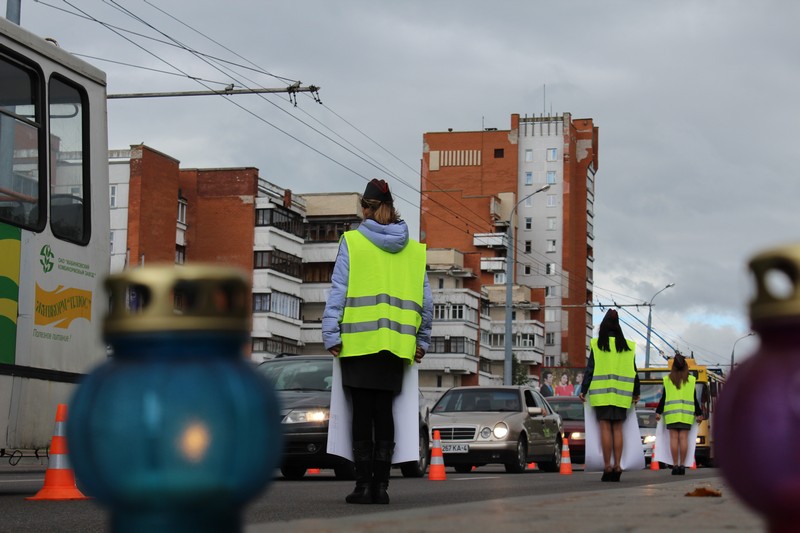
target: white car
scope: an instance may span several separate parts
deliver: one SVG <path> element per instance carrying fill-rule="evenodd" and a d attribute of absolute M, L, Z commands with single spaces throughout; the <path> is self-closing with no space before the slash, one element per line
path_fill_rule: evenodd
<path fill-rule="evenodd" d="M 647 465 L 651 461 L 656 441 L 656 426 L 657 424 L 655 416 L 656 414 L 654 410 L 637 409 L 636 413 L 640 432 L 645 459 Z"/>

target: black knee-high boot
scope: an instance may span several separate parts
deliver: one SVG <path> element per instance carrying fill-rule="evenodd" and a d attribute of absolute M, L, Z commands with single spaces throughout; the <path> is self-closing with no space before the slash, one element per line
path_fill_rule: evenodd
<path fill-rule="evenodd" d="M 389 504 L 388 486 L 391 468 L 391 461 L 395 445 L 395 442 L 378 441 L 375 445 L 374 459 L 373 463 L 372 492 L 372 502 L 378 504 Z"/>
<path fill-rule="evenodd" d="M 353 492 L 346 497 L 346 503 L 367 504 L 372 504 L 371 483 L 373 476 L 373 443 L 370 441 L 360 441 L 353 444 L 353 456 L 356 474 L 356 484 Z"/>

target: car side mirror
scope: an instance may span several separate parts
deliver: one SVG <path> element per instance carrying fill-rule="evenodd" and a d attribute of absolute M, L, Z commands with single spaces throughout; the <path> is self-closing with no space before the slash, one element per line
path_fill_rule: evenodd
<path fill-rule="evenodd" d="M 528 407 L 527 409 L 529 415 L 534 416 L 542 415 L 543 413 L 543 408 L 539 407 Z"/>

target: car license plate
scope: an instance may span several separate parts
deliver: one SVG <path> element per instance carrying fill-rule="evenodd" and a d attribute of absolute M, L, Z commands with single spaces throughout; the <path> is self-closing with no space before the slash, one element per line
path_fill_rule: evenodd
<path fill-rule="evenodd" d="M 451 443 L 442 443 L 442 453 L 469 453 L 469 444 Z"/>

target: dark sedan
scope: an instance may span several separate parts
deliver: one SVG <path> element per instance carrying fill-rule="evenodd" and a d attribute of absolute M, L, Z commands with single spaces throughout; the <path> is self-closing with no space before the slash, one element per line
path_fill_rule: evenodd
<path fill-rule="evenodd" d="M 262 363 L 256 368 L 269 378 L 275 387 L 281 403 L 281 424 L 284 435 L 284 453 L 281 468 L 282 475 L 288 479 L 298 479 L 303 477 L 309 468 L 333 468 L 338 479 L 355 479 L 353 463 L 339 456 L 327 454 L 327 442 L 333 366 L 333 357 L 329 355 L 314 356 L 282 356 Z M 421 477 L 425 475 L 428 463 L 428 436 L 427 417 L 420 416 L 420 444 L 421 454 L 419 462 L 403 463 L 399 465 L 404 477 Z"/>
<path fill-rule="evenodd" d="M 568 439 L 571 463 L 585 463 L 585 428 L 584 405 L 580 398 L 575 396 L 553 396 L 547 398 L 548 403 L 561 417 L 565 435 Z"/>

